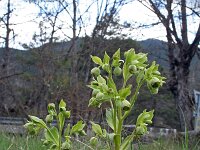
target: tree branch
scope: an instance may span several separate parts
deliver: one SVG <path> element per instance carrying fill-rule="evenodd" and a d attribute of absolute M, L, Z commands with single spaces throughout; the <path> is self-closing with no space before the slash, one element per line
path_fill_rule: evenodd
<path fill-rule="evenodd" d="M 190 46 L 189 47 L 187 52 L 191 59 L 193 57 L 198 49 L 199 48 L 197 48 L 200 41 L 200 24 L 199 22 L 199 26 L 194 40 Z"/>
<path fill-rule="evenodd" d="M 181 0 L 181 18 L 182 24 L 181 33 L 183 42 L 184 43 L 182 44 L 187 46 L 188 45 L 188 41 L 187 28 L 187 21 L 186 6 L 186 0 Z"/>
<path fill-rule="evenodd" d="M 21 73 L 17 73 L 11 74 L 6 76 L 0 77 L 0 81 L 11 77 L 19 75 L 24 74 L 24 72 L 19 72 Z"/>

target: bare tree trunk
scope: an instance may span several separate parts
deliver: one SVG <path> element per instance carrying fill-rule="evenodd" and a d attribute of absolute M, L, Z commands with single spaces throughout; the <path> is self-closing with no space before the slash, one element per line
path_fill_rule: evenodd
<path fill-rule="evenodd" d="M 71 102 L 72 106 L 72 112 L 74 116 L 72 122 L 74 125 L 75 123 L 78 118 L 78 113 L 77 109 L 79 108 L 78 103 L 76 97 L 77 99 L 76 93 L 77 95 L 78 81 L 78 72 L 77 68 L 78 64 L 77 60 L 78 56 L 77 58 L 76 41 L 77 36 L 76 33 L 76 29 L 77 23 L 76 25 L 77 19 L 77 7 L 76 0 L 73 0 L 73 17 L 72 22 L 73 20 L 73 25 L 72 29 L 73 31 L 73 35 L 71 49 L 71 54 L 70 52 L 71 60 L 71 70 L 70 83 L 70 87 L 74 89 L 71 90 L 73 91 L 72 96 Z"/>
<path fill-rule="evenodd" d="M 161 2 L 152 0 L 148 0 L 149 4 L 144 6 L 150 7 L 157 16 L 165 28 L 166 29 L 168 44 L 168 55 L 170 67 L 169 69 L 170 73 L 169 80 L 169 87 L 175 98 L 176 108 L 179 113 L 180 123 L 180 127 L 183 132 L 186 126 L 187 130 L 192 130 L 193 128 L 192 122 L 193 116 L 192 117 L 194 103 L 190 95 L 189 86 L 189 77 L 190 69 L 189 71 L 190 64 L 197 50 L 200 39 L 200 23 L 197 31 L 196 36 L 191 44 L 189 44 L 188 39 L 188 28 L 187 19 L 188 15 L 186 11 L 188 7 L 187 6 L 186 0 L 180 0 L 180 3 L 176 4 L 173 3 L 173 0 L 169 0 Z M 167 13 L 163 14 L 160 10 L 159 4 L 165 6 Z M 180 8 L 180 11 L 176 12 L 174 15 L 174 10 L 172 6 L 173 4 Z M 180 21 L 176 21 L 175 14 L 177 13 L 178 16 Z M 177 29 L 177 25 L 181 27 L 180 31 Z M 145 1 L 139 1 L 142 3 Z"/>
<path fill-rule="evenodd" d="M 193 129 L 192 118 L 193 120 L 193 113 L 192 115 L 194 103 L 190 95 L 188 84 L 189 68 L 188 66 L 184 66 L 184 64 L 180 64 L 179 68 L 177 68 L 177 89 L 173 91 L 174 95 L 177 109 L 179 113 L 180 125 L 181 130 L 183 131 L 186 129 L 190 130 Z"/>
<path fill-rule="evenodd" d="M 4 76 L 8 76 L 9 75 L 8 70 L 9 72 L 9 67 L 10 51 L 9 43 L 10 41 L 10 31 L 11 33 L 10 24 L 10 16 L 11 12 L 10 5 L 10 0 L 8 0 L 7 5 L 7 14 L 5 23 L 6 29 L 5 45 L 4 52 L 4 60 L 2 68 L 3 67 Z"/>

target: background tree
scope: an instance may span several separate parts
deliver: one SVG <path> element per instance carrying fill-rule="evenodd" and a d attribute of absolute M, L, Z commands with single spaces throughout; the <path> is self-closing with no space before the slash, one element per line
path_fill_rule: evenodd
<path fill-rule="evenodd" d="M 0 28 L 2 31 L 0 37 L 0 41 L 2 41 L 2 58 L 0 61 L 0 90 L 1 104 L 0 109 L 3 109 L 3 111 L 8 113 L 13 112 L 15 107 L 22 108 L 22 106 L 20 102 L 16 97 L 17 92 L 13 82 L 17 76 L 23 73 L 22 71 L 16 69 L 14 65 L 17 65 L 10 60 L 14 57 L 12 55 L 13 49 L 10 48 L 10 43 L 15 41 L 14 40 L 17 35 L 14 32 L 14 27 L 18 24 L 14 24 L 11 20 L 14 16 L 14 9 L 10 0 L 3 0 L 5 1 L 0 1 L 0 4 L 5 6 L 5 12 L 1 11 L 2 13 L 0 19 Z M 10 103 L 7 102 L 9 101 Z"/>
<path fill-rule="evenodd" d="M 191 97 L 188 85 L 189 85 L 188 79 L 190 71 L 190 65 L 192 60 L 194 56 L 197 52 L 200 39 L 200 22 L 197 28 L 194 38 L 191 42 L 188 36 L 189 30 L 190 32 L 190 27 L 188 26 L 189 22 L 189 18 L 195 14 L 196 19 L 200 17 L 200 13 L 194 6 L 189 3 L 194 1 L 178 0 L 168 0 L 164 1 L 164 0 L 160 1 L 154 0 L 139 0 L 141 3 L 156 14 L 158 18 L 165 28 L 167 34 L 166 35 L 168 43 L 168 56 L 170 68 L 169 69 L 170 73 L 169 80 L 169 87 L 174 96 L 177 109 L 179 113 L 180 122 L 180 126 L 183 131 L 187 126 L 187 129 L 191 130 L 193 126 L 192 125 L 193 118 L 194 102 Z"/>

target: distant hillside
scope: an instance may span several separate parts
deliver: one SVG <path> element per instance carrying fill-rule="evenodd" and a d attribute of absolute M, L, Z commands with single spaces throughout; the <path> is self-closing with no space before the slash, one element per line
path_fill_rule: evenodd
<path fill-rule="evenodd" d="M 84 45 L 83 39 L 78 39 L 76 46 L 78 60 L 78 74 L 80 81 L 80 87 L 78 91 L 69 89 L 69 85 L 71 65 L 71 58 L 68 54 L 69 52 L 70 42 L 61 42 L 50 44 L 52 45 L 46 44 L 40 47 L 25 51 L 15 49 L 11 49 L 11 73 L 22 72 L 23 74 L 9 78 L 9 80 L 15 91 L 14 97 L 10 91 L 5 92 L 1 89 L 8 89 L 10 88 L 0 84 L 0 102 L 3 104 L 0 107 L 0 114 L 6 116 L 7 114 L 15 116 L 25 115 L 22 110 L 27 111 L 31 114 L 36 114 L 40 113 L 41 116 L 46 113 L 46 103 L 56 101 L 62 98 L 67 98 L 69 107 L 72 100 L 81 101 L 81 110 L 85 110 L 87 107 L 87 102 L 90 92 L 86 87 L 83 79 L 86 75 L 86 70 L 90 70 L 93 66 L 88 63 L 90 59 L 90 43 L 87 41 L 89 45 Z M 103 46 L 91 55 L 97 55 L 101 57 L 106 50 L 110 56 L 120 47 L 122 52 L 133 47 L 138 51 L 148 53 L 148 57 L 150 62 L 154 60 L 159 64 L 163 74 L 166 78 L 168 76 L 169 66 L 167 59 L 167 43 L 156 39 L 149 39 L 142 41 L 135 41 L 130 39 L 126 40 L 115 39 L 112 41 L 104 41 Z M 136 105 L 136 114 L 139 114 L 144 108 L 156 110 L 155 126 L 163 126 L 168 125 L 172 127 L 176 127 L 176 112 L 172 96 L 167 88 L 166 83 L 157 96 L 153 97 L 145 87 L 140 92 L 142 93 Z M 191 93 L 193 89 L 200 90 L 200 62 L 195 55 L 195 57 L 191 65 L 190 85 Z M 2 60 L 3 52 L 3 48 L 0 48 L 0 60 Z M 74 100 L 72 97 L 76 95 Z M 134 116 L 131 120 L 135 120 Z"/>
<path fill-rule="evenodd" d="M 167 43 L 163 41 L 155 39 L 146 39 L 148 40 L 140 41 L 139 42 L 142 47 L 144 52 L 148 53 L 149 59 L 151 61 L 156 60 L 158 64 L 159 64 L 163 67 L 167 67 L 169 66 L 167 60 L 168 62 L 167 53 Z"/>

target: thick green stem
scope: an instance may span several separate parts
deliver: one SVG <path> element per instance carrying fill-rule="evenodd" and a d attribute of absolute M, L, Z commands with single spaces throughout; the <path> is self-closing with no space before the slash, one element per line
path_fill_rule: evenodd
<path fill-rule="evenodd" d="M 114 107 L 113 112 L 114 110 L 113 114 L 114 113 L 113 115 L 114 119 L 113 117 L 114 125 L 114 133 L 116 133 L 117 129 L 117 108 L 116 103 L 114 103 Z"/>
<path fill-rule="evenodd" d="M 115 146 L 115 150 L 119 150 L 120 149 L 121 141 L 121 135 L 123 122 L 122 118 L 122 114 L 121 107 L 118 107 L 118 121 L 119 119 L 118 124 L 118 128 L 116 134 L 117 135 L 115 141 L 116 139 Z"/>
<path fill-rule="evenodd" d="M 57 114 L 56 121 L 57 119 L 57 124 L 59 131 L 58 130 L 59 134 L 59 141 L 58 150 L 61 150 L 62 140 L 62 130 L 61 123 L 60 123 L 58 115 Z"/>

